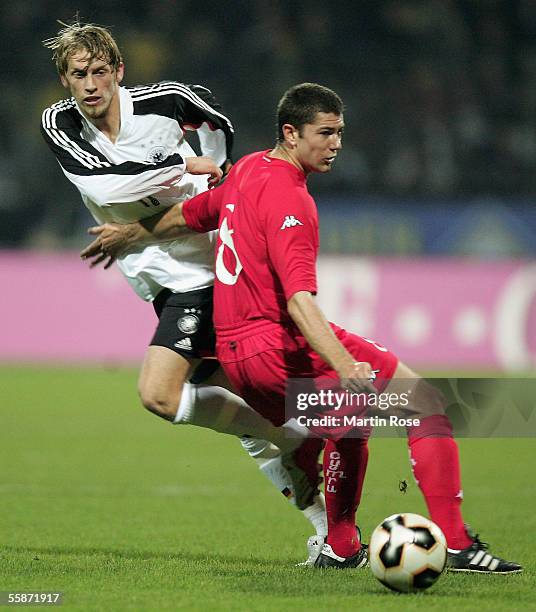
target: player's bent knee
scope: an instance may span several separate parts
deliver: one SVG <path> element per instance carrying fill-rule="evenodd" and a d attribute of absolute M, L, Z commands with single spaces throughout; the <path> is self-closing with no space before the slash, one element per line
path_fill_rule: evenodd
<path fill-rule="evenodd" d="M 448 403 L 446 398 L 443 392 L 432 385 L 427 383 L 431 390 L 432 399 L 430 403 L 434 410 L 434 414 L 444 414 Z"/>
<path fill-rule="evenodd" d="M 447 404 L 446 398 L 442 392 L 434 386 L 423 379 L 420 379 L 415 390 L 414 399 L 410 407 L 414 413 L 423 417 L 435 415 L 444 415 Z"/>
<path fill-rule="evenodd" d="M 387 387 L 386 391 L 407 399 L 410 401 L 399 408 L 400 416 L 413 416 L 421 418 L 436 415 L 444 415 L 446 410 L 447 404 L 446 398 L 441 391 L 403 363 L 399 362 L 395 374 Z"/>
<path fill-rule="evenodd" d="M 138 391 L 141 402 L 145 409 L 160 417 L 170 421 L 173 421 L 176 416 L 179 402 L 179 398 L 162 392 L 162 390 L 141 388 Z"/>

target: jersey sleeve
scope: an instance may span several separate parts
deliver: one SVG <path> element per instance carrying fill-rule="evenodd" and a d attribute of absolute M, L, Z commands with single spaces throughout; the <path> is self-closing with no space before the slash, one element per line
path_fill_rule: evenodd
<path fill-rule="evenodd" d="M 202 154 L 209 156 L 221 167 L 227 159 L 231 159 L 234 131 L 232 123 L 222 112 L 221 107 L 210 90 L 199 85 L 183 85 L 179 83 L 173 83 L 177 88 L 177 118 L 182 128 L 188 130 L 196 130 L 198 135 Z"/>
<path fill-rule="evenodd" d="M 280 281 L 287 301 L 298 291 L 310 291 L 313 295 L 317 293 L 316 259 L 318 247 L 318 225 L 316 211 L 312 202 L 295 193 L 290 188 L 285 192 L 280 192 L 270 196 L 271 202 L 266 202 L 264 220 L 264 227 L 269 258 L 272 265 Z"/>
<path fill-rule="evenodd" d="M 60 103 L 45 110 L 42 116 L 41 131 L 45 141 L 52 151 L 68 179 L 77 187 L 79 191 L 100 206 L 105 206 L 111 203 L 131 202 L 166 190 L 180 182 L 185 172 L 185 160 L 177 153 L 169 156 L 159 163 L 129 161 L 115 165 L 81 136 L 82 127 L 81 119 L 76 116 L 72 109 L 65 109 Z"/>
<path fill-rule="evenodd" d="M 221 203 L 222 199 L 223 186 L 204 192 L 188 200 L 183 203 L 182 213 L 188 227 L 194 231 L 202 233 L 218 229 Z"/>

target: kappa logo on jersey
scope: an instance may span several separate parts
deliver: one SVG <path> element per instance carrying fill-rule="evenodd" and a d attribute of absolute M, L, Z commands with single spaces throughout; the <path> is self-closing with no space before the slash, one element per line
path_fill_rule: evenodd
<path fill-rule="evenodd" d="M 286 215 L 283 223 L 280 229 L 282 230 L 287 228 L 294 227 L 298 225 L 303 225 L 303 223 L 297 219 L 294 215 Z"/>
<path fill-rule="evenodd" d="M 179 340 L 173 345 L 177 348 L 185 350 L 192 350 L 192 346 L 191 339 L 189 338 L 185 338 L 180 340 Z"/>

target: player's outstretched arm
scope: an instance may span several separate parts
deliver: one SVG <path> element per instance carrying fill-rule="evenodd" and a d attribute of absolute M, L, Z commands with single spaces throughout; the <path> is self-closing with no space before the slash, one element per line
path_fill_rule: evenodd
<path fill-rule="evenodd" d="M 89 228 L 88 233 L 97 237 L 81 251 L 80 255 L 82 259 L 90 261 L 90 268 L 103 263 L 105 269 L 110 267 L 116 258 L 125 254 L 134 247 L 145 246 L 173 240 L 191 231 L 187 227 L 182 211 L 182 203 L 179 203 L 158 214 L 133 223 L 125 224 L 107 223 Z"/>
<path fill-rule="evenodd" d="M 315 352 L 337 372 L 343 387 L 355 392 L 369 391 L 376 394 L 376 390 L 370 381 L 370 377 L 372 372 L 370 364 L 365 362 L 356 362 L 352 355 L 345 348 L 335 335 L 322 311 L 318 306 L 312 294 L 307 291 L 297 291 L 288 301 L 287 306 L 289 314 Z"/>

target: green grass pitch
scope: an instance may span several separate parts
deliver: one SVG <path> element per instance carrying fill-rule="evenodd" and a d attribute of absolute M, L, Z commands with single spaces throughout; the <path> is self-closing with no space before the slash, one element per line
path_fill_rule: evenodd
<path fill-rule="evenodd" d="M 136 371 L 123 369 L 1 367 L 0 372 L 0 591 L 63 591 L 65 609 L 94 610 L 388 610 L 536 610 L 535 589 L 535 439 L 464 440 L 460 441 L 465 493 L 464 513 L 467 519 L 496 552 L 525 564 L 525 574 L 514 576 L 445 575 L 430 591 L 417 595 L 394 595 L 378 583 L 368 570 L 320 573 L 293 567 L 305 557 L 305 541 L 312 532 L 307 521 L 270 487 L 235 439 L 190 427 L 172 426 L 143 411 L 136 398 Z M 369 467 L 359 519 L 366 537 L 386 515 L 400 511 L 425 512 L 421 497 L 411 477 L 404 440 L 373 439 Z M 411 484 L 405 496 L 398 491 L 398 482 L 405 479 Z"/>

